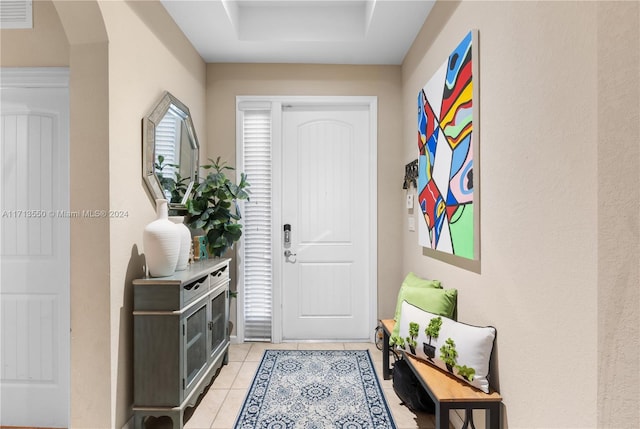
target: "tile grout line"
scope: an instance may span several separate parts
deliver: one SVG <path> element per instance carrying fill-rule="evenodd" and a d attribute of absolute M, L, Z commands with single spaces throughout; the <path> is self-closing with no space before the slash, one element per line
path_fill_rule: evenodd
<path fill-rule="evenodd" d="M 209 425 L 209 429 L 211 429 L 216 420 L 217 420 L 218 416 L 223 409 L 224 404 L 228 397 L 231 390 L 230 387 L 229 389 L 225 389 L 226 391 L 224 397 L 221 402 L 220 406 L 213 417 Z"/>
<path fill-rule="evenodd" d="M 209 426 L 209 429 L 211 429 L 221 413 L 225 412 L 224 405 L 227 400 L 230 396 L 230 394 L 234 389 L 233 387 L 241 371 L 243 365 L 247 362 L 247 358 L 249 355 L 254 344 L 252 344 L 242 358 L 243 359 L 237 361 L 240 365 L 232 380 L 230 381 L 228 389 L 225 389 L 225 394 L 220 406 L 213 417 Z M 235 390 L 240 390 L 239 388 Z"/>

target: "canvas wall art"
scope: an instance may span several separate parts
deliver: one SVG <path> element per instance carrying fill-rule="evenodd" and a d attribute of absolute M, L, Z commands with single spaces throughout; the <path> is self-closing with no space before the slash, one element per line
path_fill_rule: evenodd
<path fill-rule="evenodd" d="M 418 94 L 418 137 L 419 157 L 418 200 L 420 208 L 419 219 L 419 242 L 421 246 L 469 259 L 478 259 L 479 248 L 478 237 L 479 224 L 478 209 L 478 174 L 477 165 L 478 123 L 477 71 L 475 70 L 477 62 L 477 31 L 470 31 L 452 52 Z"/>

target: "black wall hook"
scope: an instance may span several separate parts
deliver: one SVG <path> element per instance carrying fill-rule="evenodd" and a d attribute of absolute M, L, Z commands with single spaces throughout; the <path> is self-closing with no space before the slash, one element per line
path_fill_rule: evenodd
<path fill-rule="evenodd" d="M 417 190 L 418 166 L 418 159 L 417 159 L 405 165 L 405 174 L 403 186 L 403 189 L 409 189 L 412 184 Z"/>

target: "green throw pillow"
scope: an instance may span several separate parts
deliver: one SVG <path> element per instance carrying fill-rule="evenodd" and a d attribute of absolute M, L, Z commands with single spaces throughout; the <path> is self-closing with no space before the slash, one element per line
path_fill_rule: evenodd
<path fill-rule="evenodd" d="M 422 310 L 452 319 L 454 315 L 457 301 L 457 289 L 417 288 L 406 288 L 403 294 L 403 300 L 412 305 Z M 400 313 L 391 335 L 392 336 L 398 336 L 400 328 Z M 402 306 L 402 302 L 399 304 Z"/>
<path fill-rule="evenodd" d="M 408 290 L 418 288 L 429 288 L 442 289 L 441 282 L 437 280 L 429 280 L 423 279 L 419 277 L 412 272 L 410 272 L 405 278 L 402 283 L 400 290 L 398 294 L 397 303 L 395 311 L 394 319 L 397 323 L 400 319 L 400 314 L 402 302 L 405 300 L 405 294 Z"/>

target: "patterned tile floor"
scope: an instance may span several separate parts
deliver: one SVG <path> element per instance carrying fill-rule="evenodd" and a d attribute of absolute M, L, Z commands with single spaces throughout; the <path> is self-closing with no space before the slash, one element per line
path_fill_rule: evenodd
<path fill-rule="evenodd" d="M 229 364 L 224 366 L 196 408 L 187 410 L 185 414 L 189 419 L 185 424 L 185 429 L 232 429 L 256 370 L 259 364 L 265 349 L 326 349 L 330 350 L 343 349 L 369 349 L 388 403 L 398 429 L 434 429 L 435 423 L 433 415 L 423 414 L 415 414 L 401 404 L 394 391 L 390 380 L 382 380 L 382 353 L 372 343 L 289 343 L 277 344 L 261 343 L 247 343 L 243 344 L 231 344 L 229 352 Z"/>

